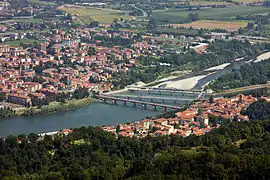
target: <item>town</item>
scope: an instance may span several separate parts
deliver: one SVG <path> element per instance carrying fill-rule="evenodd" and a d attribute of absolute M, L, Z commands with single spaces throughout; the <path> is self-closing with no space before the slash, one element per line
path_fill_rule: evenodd
<path fill-rule="evenodd" d="M 204 39 L 201 37 L 187 37 L 182 35 L 177 37 L 166 34 L 162 34 L 158 36 L 148 35 L 141 35 L 132 30 L 111 30 L 109 24 L 105 27 L 89 28 L 73 28 L 68 31 L 56 29 L 55 28 L 43 35 L 45 40 L 40 43 L 22 43 L 18 46 L 6 45 L 0 45 L 1 81 L 0 94 L 2 100 L 7 100 L 7 102 L 24 106 L 31 106 L 33 99 L 42 99 L 47 96 L 54 95 L 61 93 L 72 92 L 76 89 L 83 88 L 93 92 L 107 92 L 113 89 L 118 89 L 117 84 L 113 83 L 111 80 L 116 73 L 126 72 L 143 65 L 137 60 L 141 57 L 150 56 L 152 57 L 163 56 L 172 52 L 165 48 L 167 44 L 172 44 L 179 45 L 178 39 L 183 40 L 182 45 L 184 49 L 189 44 L 199 44 L 195 46 L 191 46 L 198 54 L 206 52 L 208 43 L 201 43 Z M 14 42 L 26 39 L 33 36 L 39 36 L 30 32 L 16 33 L 5 34 L 2 38 L 2 42 Z M 221 34 L 212 34 L 211 41 L 215 39 L 225 39 L 226 37 Z M 160 63 L 159 66 L 170 66 L 170 64 Z M 2 26 L 3 30 L 10 28 Z M 113 43 L 119 45 L 110 45 L 109 42 Z M 4 106 L 10 106 L 6 102 Z"/>
<path fill-rule="evenodd" d="M 248 106 L 258 100 L 250 95 L 246 96 L 242 94 L 236 96 L 231 98 L 224 98 L 212 99 L 196 102 L 186 109 L 186 110 L 175 113 L 175 117 L 171 118 L 145 119 L 140 121 L 124 124 L 120 124 L 112 126 L 103 126 L 102 129 L 106 131 L 115 133 L 116 135 L 121 136 L 141 138 L 149 136 L 178 135 L 184 137 L 194 134 L 193 135 L 199 136 L 211 131 L 214 128 L 218 128 L 222 123 L 226 122 L 232 122 L 247 121 L 250 119 L 245 115 L 241 115 L 241 110 L 248 108 Z M 269 97 L 260 97 L 268 102 L 270 101 Z"/>

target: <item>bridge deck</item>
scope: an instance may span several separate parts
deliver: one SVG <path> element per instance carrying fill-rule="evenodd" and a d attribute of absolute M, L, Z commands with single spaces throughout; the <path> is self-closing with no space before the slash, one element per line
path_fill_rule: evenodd
<path fill-rule="evenodd" d="M 144 88 L 138 87 L 134 87 L 132 88 L 128 88 L 129 91 L 137 91 L 152 92 L 162 92 L 177 93 L 175 92 L 188 93 L 192 94 L 196 93 L 194 94 L 198 93 L 198 94 L 202 92 L 199 90 L 183 90 L 177 89 L 161 88 Z"/>
<path fill-rule="evenodd" d="M 157 106 L 159 106 L 163 108 L 179 109 L 183 108 L 179 106 L 168 105 L 166 104 L 154 103 L 142 101 L 133 100 L 129 99 L 119 98 L 110 96 L 98 95 L 97 97 L 101 99 L 105 99 L 112 100 L 121 101 L 134 103 L 146 105 Z"/>
<path fill-rule="evenodd" d="M 115 95 L 115 94 L 112 96 L 119 98 L 137 98 L 146 99 L 150 99 L 165 100 L 180 101 L 192 101 L 191 99 L 187 99 L 172 97 L 161 97 L 145 96 L 129 95 L 121 95 L 123 94 L 119 95 Z"/>

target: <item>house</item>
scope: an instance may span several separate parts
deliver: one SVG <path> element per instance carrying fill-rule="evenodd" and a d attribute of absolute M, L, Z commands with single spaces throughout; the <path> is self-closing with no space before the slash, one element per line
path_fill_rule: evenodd
<path fill-rule="evenodd" d="M 17 94 L 9 94 L 8 97 L 8 102 L 12 103 L 17 104 L 25 105 L 29 103 L 31 104 L 31 98 L 28 96 Z"/>
<path fill-rule="evenodd" d="M 41 93 L 33 92 L 35 93 L 32 93 L 28 96 L 33 97 L 40 99 L 41 99 L 45 98 L 45 94 Z"/>

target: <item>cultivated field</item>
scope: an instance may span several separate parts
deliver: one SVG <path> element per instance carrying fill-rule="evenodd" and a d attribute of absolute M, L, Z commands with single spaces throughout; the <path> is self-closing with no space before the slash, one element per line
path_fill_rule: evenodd
<path fill-rule="evenodd" d="M 60 6 L 59 9 L 73 15 L 75 17 L 76 17 L 81 24 L 88 24 L 93 21 L 98 21 L 101 23 L 112 23 L 114 19 L 116 19 L 120 20 L 121 18 L 124 20 L 130 20 L 134 17 L 129 16 L 125 16 L 121 11 L 111 9 L 97 8 L 90 8 L 78 6 Z"/>
<path fill-rule="evenodd" d="M 182 27 L 189 28 L 191 27 L 197 29 L 202 29 L 200 28 L 207 29 L 224 29 L 231 32 L 236 31 L 241 27 L 245 27 L 247 26 L 247 22 L 241 21 L 230 22 L 228 21 L 224 21 L 206 20 L 201 20 L 190 23 L 184 24 L 170 24 L 170 26 L 177 27 Z"/>
<path fill-rule="evenodd" d="M 232 2 L 235 2 L 243 4 L 254 3 L 261 3 L 265 1 L 263 0 L 232 0 Z"/>
<path fill-rule="evenodd" d="M 27 1 L 31 4 L 38 5 L 47 5 L 54 6 L 57 4 L 53 2 L 42 1 L 38 0 L 29 0 Z"/>
<path fill-rule="evenodd" d="M 168 23 L 178 23 L 182 21 L 188 17 L 189 13 L 198 13 L 200 19 L 217 20 L 231 19 L 235 18 L 236 15 L 246 15 L 269 12 L 269 7 L 256 7 L 248 6 L 240 5 L 242 6 L 237 6 L 222 8 L 209 8 L 197 10 L 190 11 L 186 10 L 174 9 L 170 9 L 162 11 L 153 11 L 153 17 L 157 20 L 161 22 Z"/>
<path fill-rule="evenodd" d="M 232 0 L 232 2 L 226 2 L 225 0 L 223 1 L 207 0 L 198 1 L 194 0 L 189 0 L 185 1 L 181 0 L 169 0 L 170 2 L 174 2 L 176 4 L 184 4 L 188 1 L 191 5 L 229 5 L 233 3 L 245 4 L 260 3 L 264 2 L 264 0 Z"/>
<path fill-rule="evenodd" d="M 194 5 L 207 6 L 213 6 L 228 5 L 232 5 L 232 3 L 223 1 L 194 1 L 190 0 L 188 1 L 190 5 Z M 171 1 L 175 4 L 186 4 L 186 1 L 178 0 L 180 1 L 174 0 Z"/>

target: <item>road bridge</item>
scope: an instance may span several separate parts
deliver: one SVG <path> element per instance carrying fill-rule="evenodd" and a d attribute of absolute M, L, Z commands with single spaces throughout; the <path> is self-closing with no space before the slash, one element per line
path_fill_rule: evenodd
<path fill-rule="evenodd" d="M 190 102 L 194 99 L 188 98 L 184 98 L 170 97 L 166 97 L 158 96 L 160 97 L 155 96 L 139 95 L 133 95 L 117 94 L 113 94 L 115 95 L 111 95 L 118 98 L 131 99 L 136 99 L 134 100 L 153 102 L 172 103 L 176 104 L 177 103 Z"/>
<path fill-rule="evenodd" d="M 111 96 L 102 95 L 98 95 L 97 98 L 104 101 L 105 102 L 110 101 L 115 104 L 117 104 L 117 102 L 122 102 L 125 106 L 128 103 L 130 103 L 134 105 L 134 106 L 139 105 L 141 105 L 146 108 L 149 107 L 153 107 L 154 109 L 158 109 L 156 108 L 159 107 L 165 110 L 168 109 L 176 110 L 180 110 L 182 108 L 181 106 L 177 106 L 164 104 L 148 102 L 135 100 L 122 98 L 119 98 Z"/>
<path fill-rule="evenodd" d="M 142 92 L 151 93 L 168 94 L 172 95 L 177 94 L 181 94 L 183 95 L 188 94 L 192 94 L 196 95 L 197 93 L 197 95 L 201 93 L 203 91 L 199 90 L 183 90 L 177 89 L 161 88 L 151 88 L 135 87 L 131 87 L 133 88 L 128 88 L 128 91 L 133 91 Z"/>

